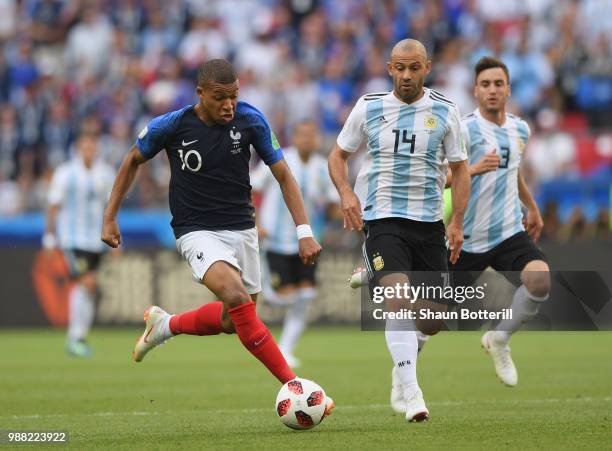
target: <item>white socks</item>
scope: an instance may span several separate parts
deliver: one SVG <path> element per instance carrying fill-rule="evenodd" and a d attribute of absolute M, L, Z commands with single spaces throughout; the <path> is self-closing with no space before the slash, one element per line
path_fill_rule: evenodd
<path fill-rule="evenodd" d="M 173 337 L 174 335 L 171 331 L 170 326 L 169 324 L 171 319 L 174 315 L 167 314 L 166 317 L 161 320 L 160 328 L 161 328 L 162 333 L 166 340 L 167 339 Z"/>
<path fill-rule="evenodd" d="M 398 371 L 406 398 L 418 390 L 417 374 L 416 371 L 418 348 L 418 343 L 415 324 L 413 320 L 387 320 L 386 325 L 385 335 L 387 346 L 394 364 Z"/>
<path fill-rule="evenodd" d="M 525 285 L 521 285 L 515 292 L 511 306 L 512 312 L 512 318 L 502 320 L 495 329 L 500 337 L 506 342 L 508 342 L 512 334 L 518 330 L 522 325 L 530 320 L 537 315 L 540 305 L 548 299 L 549 295 L 541 297 L 536 297 L 529 293 Z"/>
<path fill-rule="evenodd" d="M 71 342 L 85 339 L 89 332 L 93 323 L 95 312 L 94 297 L 81 284 L 76 284 L 71 291 L 69 298 L 69 316 L 68 339 Z"/>
<path fill-rule="evenodd" d="M 278 345 L 282 353 L 286 355 L 292 355 L 295 347 L 302 333 L 305 328 L 308 317 L 309 306 L 316 295 L 316 288 L 299 288 L 295 294 L 295 302 L 288 307 L 285 317 L 281 336 Z"/>

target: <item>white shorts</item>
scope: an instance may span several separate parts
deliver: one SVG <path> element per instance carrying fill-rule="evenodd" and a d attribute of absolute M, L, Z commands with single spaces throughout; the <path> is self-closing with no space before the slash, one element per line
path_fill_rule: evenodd
<path fill-rule="evenodd" d="M 241 274 L 241 278 L 246 289 L 249 294 L 259 293 L 261 289 L 261 278 L 257 228 L 232 231 L 226 230 L 213 231 L 207 230 L 190 232 L 180 237 L 177 241 L 177 249 L 189 264 L 192 270 L 192 276 L 199 283 L 213 263 L 217 261 L 225 261 L 237 269 Z"/>

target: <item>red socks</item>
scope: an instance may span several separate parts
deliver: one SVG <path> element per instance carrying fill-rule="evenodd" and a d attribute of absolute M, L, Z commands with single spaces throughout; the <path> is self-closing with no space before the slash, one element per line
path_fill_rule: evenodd
<path fill-rule="evenodd" d="M 283 384 L 297 377 L 287 364 L 268 329 L 257 316 L 254 302 L 248 302 L 228 311 L 240 340 L 247 349 L 268 368 L 271 373 Z M 221 319 L 224 304 L 218 300 L 204 305 L 197 309 L 172 316 L 169 323 L 170 331 L 175 335 L 179 334 L 198 335 L 219 335 L 223 330 Z"/>
<path fill-rule="evenodd" d="M 237 333 L 242 343 L 256 358 L 260 360 L 277 379 L 283 384 L 295 378 L 295 373 L 290 369 L 280 351 L 273 337 L 265 325 L 258 317 L 256 313 L 255 303 L 249 302 L 228 310 L 228 312 L 234 324 Z"/>
<path fill-rule="evenodd" d="M 223 332 L 221 321 L 223 307 L 223 303 L 219 301 L 215 301 L 202 306 L 195 310 L 177 314 L 172 316 L 169 323 L 170 331 L 175 335 L 179 334 L 198 335 L 216 335 Z"/>

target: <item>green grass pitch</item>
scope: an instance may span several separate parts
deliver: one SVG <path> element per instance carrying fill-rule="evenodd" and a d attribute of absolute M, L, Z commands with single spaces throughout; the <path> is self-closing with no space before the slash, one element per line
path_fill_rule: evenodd
<path fill-rule="evenodd" d="M 235 336 L 197 337 L 180 336 L 155 350 L 139 365 L 131 361 L 130 351 L 141 329 L 96 329 L 90 338 L 96 354 L 89 360 L 72 360 L 63 353 L 63 331 L 0 331 L 0 429 L 60 429 L 70 431 L 68 448 L 109 450 L 124 449 L 302 449 L 476 449 L 511 448 L 610 449 L 612 441 L 612 333 L 564 333 L 526 332 L 515 335 L 511 346 L 519 372 L 519 387 L 506 389 L 495 377 L 490 360 L 479 347 L 479 333 L 443 333 L 429 341 L 419 360 L 419 378 L 432 419 L 425 424 L 407 424 L 401 416 L 393 414 L 388 405 L 391 366 L 383 334 L 346 328 L 321 328 L 308 330 L 296 353 L 305 361 L 297 374 L 319 382 L 336 401 L 335 413 L 312 431 L 290 431 L 275 417 L 274 401 L 279 385 L 255 359 L 246 353 Z"/>

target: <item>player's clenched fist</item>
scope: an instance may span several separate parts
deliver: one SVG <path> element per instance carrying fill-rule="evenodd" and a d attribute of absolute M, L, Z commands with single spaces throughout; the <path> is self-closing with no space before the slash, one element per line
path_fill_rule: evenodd
<path fill-rule="evenodd" d="M 314 238 L 310 237 L 299 239 L 299 255 L 304 264 L 309 265 L 313 265 L 316 259 L 319 255 L 321 253 L 322 249 L 318 242 Z"/>
<path fill-rule="evenodd" d="M 495 150 L 493 152 L 485 154 L 485 156 L 476 163 L 472 168 L 472 175 L 477 175 L 496 170 L 499 166 L 501 160 L 499 155 L 498 155 Z"/>
<path fill-rule="evenodd" d="M 534 242 L 537 242 L 541 234 L 544 225 L 543 220 L 537 206 L 536 207 L 528 209 L 527 214 L 526 220 L 524 221 L 524 225 L 527 232 Z"/>
<path fill-rule="evenodd" d="M 117 248 L 121 242 L 121 237 L 118 224 L 117 224 L 116 220 L 104 220 L 103 224 L 101 240 L 108 245 L 113 248 Z"/>
<path fill-rule="evenodd" d="M 341 205 L 343 217 L 343 225 L 345 229 L 356 230 L 361 230 L 363 227 L 363 223 L 360 202 L 356 194 L 352 191 L 343 194 L 341 200 Z"/>

